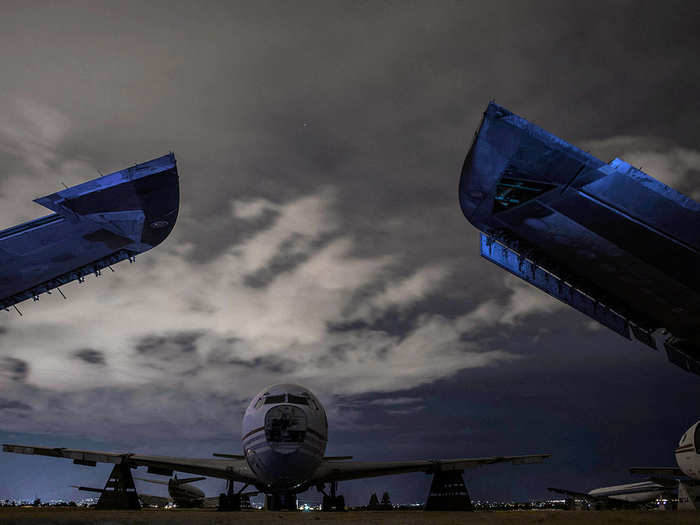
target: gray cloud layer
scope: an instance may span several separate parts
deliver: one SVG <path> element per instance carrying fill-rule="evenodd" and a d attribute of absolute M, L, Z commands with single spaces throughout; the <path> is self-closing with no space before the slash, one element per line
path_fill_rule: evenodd
<path fill-rule="evenodd" d="M 181 440 L 235 435 L 238 414 L 252 394 L 269 382 L 299 381 L 318 391 L 331 408 L 332 423 L 348 429 L 363 418 L 363 407 L 348 400 L 363 395 L 387 395 L 375 407 L 399 416 L 423 407 L 408 390 L 459 374 L 538 358 L 509 343 L 534 324 L 538 344 L 547 347 L 562 318 L 585 320 L 479 258 L 476 232 L 461 216 L 455 192 L 461 164 L 484 107 L 491 98 L 603 158 L 622 157 L 689 195 L 700 197 L 698 134 L 697 6 L 693 3 L 620 2 L 586 5 L 547 3 L 366 3 L 146 4 L 75 3 L 47 5 L 3 4 L 0 15 L 0 61 L 4 70 L 0 93 L 0 220 L 5 227 L 45 213 L 30 201 L 57 189 L 174 150 L 181 170 L 182 210 L 174 233 L 162 246 L 105 277 L 66 287 L 68 302 L 54 296 L 26 306 L 25 317 L 0 316 L 0 427 L 5 430 L 86 436 L 128 441 L 166 437 Z"/>

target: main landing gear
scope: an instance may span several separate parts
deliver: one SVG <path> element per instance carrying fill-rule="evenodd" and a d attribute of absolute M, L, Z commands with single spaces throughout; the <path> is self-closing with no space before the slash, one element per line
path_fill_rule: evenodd
<path fill-rule="evenodd" d="M 240 511 L 246 496 L 241 493 L 249 486 L 246 484 L 242 487 L 240 491 L 236 492 L 234 490 L 234 484 L 233 480 L 227 480 L 226 493 L 221 493 L 219 497 L 219 504 L 217 508 L 218 511 Z"/>
<path fill-rule="evenodd" d="M 321 510 L 325 512 L 332 511 L 341 512 L 346 510 L 344 496 L 336 494 L 338 482 L 329 482 L 330 491 L 330 495 L 325 492 L 323 484 L 317 486 L 317 490 L 323 494 Z"/>

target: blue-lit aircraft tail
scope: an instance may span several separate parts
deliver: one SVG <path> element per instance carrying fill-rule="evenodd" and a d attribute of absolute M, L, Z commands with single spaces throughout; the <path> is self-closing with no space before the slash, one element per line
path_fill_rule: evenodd
<path fill-rule="evenodd" d="M 460 205 L 465 216 L 481 233 L 481 255 L 629 339 L 633 338 L 657 349 L 656 338 L 665 329 L 664 346 L 670 361 L 690 372 L 700 374 L 700 204 L 619 159 L 605 163 L 492 102 L 488 107 L 464 164 L 459 189 Z"/>
<path fill-rule="evenodd" d="M 66 189 L 34 200 L 56 213 L 4 230 L 0 232 L 0 308 L 6 309 L 26 299 L 33 298 L 74 280 L 82 281 L 87 274 L 100 274 L 102 269 L 146 251 L 161 243 L 173 229 L 179 210 L 179 184 L 175 156 L 171 153 L 161 157 Z"/>

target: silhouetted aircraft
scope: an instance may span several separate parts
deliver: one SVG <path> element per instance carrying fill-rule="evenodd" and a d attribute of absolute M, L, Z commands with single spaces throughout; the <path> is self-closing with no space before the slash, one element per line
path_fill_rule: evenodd
<path fill-rule="evenodd" d="M 597 508 L 605 508 L 622 506 L 626 507 L 643 505 L 654 501 L 659 497 L 674 491 L 675 487 L 654 481 L 646 481 L 642 482 L 597 488 L 587 492 L 579 492 L 566 489 L 548 487 L 548 490 L 557 493 L 564 495 L 568 498 L 583 500 Z"/>
<path fill-rule="evenodd" d="M 129 453 L 102 452 L 10 444 L 2 445 L 5 452 L 40 455 L 72 459 L 76 464 L 94 466 L 99 462 L 122 465 L 128 470 L 145 465 L 152 474 L 171 475 L 175 471 L 230 480 L 228 497 L 235 499 L 250 485 L 269 495 L 268 508 L 296 508 L 294 495 L 313 487 L 324 493 L 323 504 L 324 509 L 344 509 L 344 497 L 336 494 L 338 481 L 414 472 L 437 473 L 447 471 L 458 471 L 483 465 L 505 462 L 516 464 L 540 463 L 550 454 L 453 459 L 373 462 L 350 461 L 350 457 L 324 457 L 328 429 L 326 413 L 319 400 L 307 388 L 290 384 L 278 384 L 266 388 L 254 397 L 243 416 L 242 437 L 243 454 L 214 454 L 217 459 L 206 459 L 154 456 Z M 233 493 L 233 481 L 244 483 L 243 487 L 237 494 Z M 120 484 L 119 480 L 112 480 L 112 485 Z M 325 493 L 326 484 L 330 489 L 330 494 Z M 235 500 L 230 506 L 238 506 Z"/>

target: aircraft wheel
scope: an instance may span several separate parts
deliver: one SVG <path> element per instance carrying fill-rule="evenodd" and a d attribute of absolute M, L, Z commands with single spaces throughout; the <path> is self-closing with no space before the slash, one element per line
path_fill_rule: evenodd
<path fill-rule="evenodd" d="M 336 497 L 335 506 L 335 510 L 341 512 L 345 511 L 345 503 L 344 496 L 340 495 Z"/>

